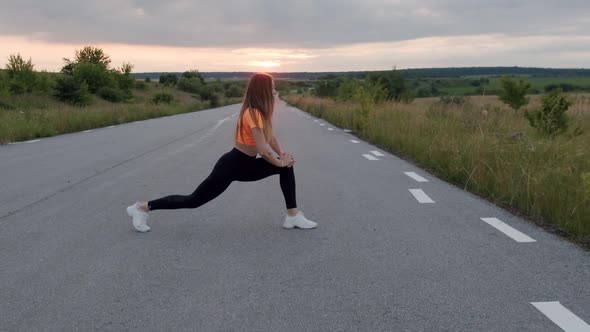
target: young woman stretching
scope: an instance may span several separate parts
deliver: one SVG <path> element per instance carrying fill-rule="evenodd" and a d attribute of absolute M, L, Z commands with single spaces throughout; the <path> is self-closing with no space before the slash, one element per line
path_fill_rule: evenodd
<path fill-rule="evenodd" d="M 253 75 L 248 83 L 238 120 L 235 136 L 235 148 L 221 156 L 215 165 L 211 173 L 197 188 L 192 194 L 186 196 L 182 195 L 172 195 L 149 201 L 137 202 L 127 208 L 127 212 L 132 218 L 133 226 L 140 232 L 147 232 L 151 228 L 146 224 L 149 211 L 168 209 L 197 208 L 210 201 L 224 192 L 233 181 L 256 181 L 276 174 L 280 174 L 280 186 L 286 203 L 287 213 L 284 220 L 283 227 L 288 228 L 296 227 L 306 229 L 315 228 L 318 224 L 308 219 L 297 209 L 296 201 L 295 182 L 293 165 L 295 161 L 292 154 L 284 152 L 273 132 L 272 121 L 275 98 L 274 81 L 270 75 L 261 73 Z M 258 153 L 263 158 L 256 158 Z"/>

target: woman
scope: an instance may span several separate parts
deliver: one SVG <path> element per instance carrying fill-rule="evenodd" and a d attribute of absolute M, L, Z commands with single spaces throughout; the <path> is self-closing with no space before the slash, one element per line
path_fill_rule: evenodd
<path fill-rule="evenodd" d="M 273 132 L 272 121 L 275 97 L 274 82 L 270 75 L 259 73 L 250 78 L 239 115 L 235 136 L 235 147 L 220 158 L 215 165 L 211 173 L 198 187 L 192 194 L 186 196 L 182 195 L 173 195 L 145 202 L 137 202 L 127 208 L 127 212 L 132 218 L 133 226 L 140 232 L 147 232 L 151 228 L 146 224 L 149 211 L 167 209 L 196 208 L 208 202 L 221 194 L 234 181 L 256 181 L 276 174 L 280 174 L 280 186 L 286 203 L 287 213 L 284 220 L 283 227 L 288 228 L 296 227 L 306 229 L 316 228 L 317 223 L 307 219 L 297 208 L 295 195 L 294 158 L 292 154 L 284 152 Z M 258 153 L 263 158 L 256 158 Z"/>

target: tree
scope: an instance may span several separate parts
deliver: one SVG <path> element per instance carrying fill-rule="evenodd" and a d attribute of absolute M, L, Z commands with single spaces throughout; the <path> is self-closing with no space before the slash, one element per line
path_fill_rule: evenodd
<path fill-rule="evenodd" d="M 20 54 L 13 54 L 8 57 L 8 62 L 6 65 L 6 69 L 9 81 L 9 89 L 12 93 L 17 94 L 28 92 L 32 92 L 34 85 L 35 87 L 36 77 L 34 70 L 34 66 L 31 59 L 25 61 Z"/>
<path fill-rule="evenodd" d="M 525 112 L 525 116 L 532 127 L 537 129 L 543 134 L 549 137 L 553 137 L 566 131 L 568 127 L 568 118 L 565 113 L 572 104 L 572 101 L 570 100 L 563 94 L 561 89 L 556 89 L 543 96 L 541 109 L 531 112 Z"/>
<path fill-rule="evenodd" d="M 367 81 L 373 84 L 377 84 L 382 86 L 386 93 L 385 100 L 399 100 L 403 93 L 407 90 L 404 79 L 401 75 L 397 70 L 390 70 L 392 71 L 373 72 L 369 73 L 366 78 Z"/>
<path fill-rule="evenodd" d="M 182 75 L 183 78 L 191 79 L 195 78 L 199 80 L 201 84 L 205 84 L 205 81 L 201 74 L 200 74 L 198 70 L 188 70 L 190 71 L 185 71 Z"/>
<path fill-rule="evenodd" d="M 104 52 L 101 48 L 90 46 L 86 46 L 80 50 L 76 50 L 75 55 L 76 58 L 75 63 L 90 63 L 97 64 L 102 66 L 106 69 L 108 69 L 111 62 L 110 57 L 106 54 Z"/>
<path fill-rule="evenodd" d="M 163 84 L 167 86 L 175 86 L 178 81 L 178 77 L 174 74 L 161 74 L 159 79 L 159 83 Z"/>
<path fill-rule="evenodd" d="M 529 100 L 526 96 L 527 92 L 531 86 L 531 84 L 521 79 L 517 82 L 513 81 L 508 77 L 504 76 L 501 80 L 501 86 L 502 88 L 499 95 L 500 100 L 511 107 L 516 112 L 522 107 L 528 104 Z"/>

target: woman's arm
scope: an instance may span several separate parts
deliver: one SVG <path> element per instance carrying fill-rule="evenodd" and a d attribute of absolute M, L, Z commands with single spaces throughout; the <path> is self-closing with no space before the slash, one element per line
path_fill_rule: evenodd
<path fill-rule="evenodd" d="M 282 153 L 282 148 L 277 138 L 273 134 L 273 136 L 270 143 L 271 148 L 280 156 Z"/>
<path fill-rule="evenodd" d="M 293 158 L 284 153 L 282 153 L 277 157 L 269 147 L 264 136 L 262 129 L 255 127 L 250 130 L 252 130 L 252 134 L 256 144 L 257 151 L 263 159 L 272 164 L 278 167 L 284 167 L 290 165 Z"/>

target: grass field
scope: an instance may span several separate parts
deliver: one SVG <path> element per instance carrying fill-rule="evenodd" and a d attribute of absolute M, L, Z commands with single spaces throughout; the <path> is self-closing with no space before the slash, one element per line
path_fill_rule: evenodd
<path fill-rule="evenodd" d="M 60 102 L 48 95 L 32 93 L 5 97 L 1 101 L 11 106 L 9 110 L 0 108 L 0 144 L 26 140 L 85 130 L 152 118 L 207 109 L 211 107 L 209 102 L 201 101 L 200 97 L 172 88 L 166 88 L 157 83 L 147 83 L 146 89 L 133 89 L 133 100 L 122 103 L 111 103 L 95 96 L 92 105 L 84 107 L 79 107 Z M 165 92 L 174 96 L 174 101 L 169 104 L 155 104 L 151 101 L 154 93 Z M 228 98 L 222 97 L 220 101 L 220 105 L 232 104 L 241 102 L 241 98 Z"/>
<path fill-rule="evenodd" d="M 590 143 L 590 94 L 573 95 L 576 104 L 568 111 L 573 126 L 578 126 L 584 131 L 580 136 L 566 135 L 553 140 L 540 137 L 529 125 L 522 113 L 516 113 L 500 103 L 496 97 L 482 97 L 470 98 L 464 105 L 442 105 L 436 102 L 438 98 L 416 99 L 412 104 L 386 103 L 376 105 L 353 102 L 337 102 L 333 100 L 293 95 L 284 98 L 287 102 L 343 128 L 352 128 L 357 135 L 387 150 L 410 159 L 440 177 L 463 188 L 474 192 L 500 205 L 520 212 L 537 222 L 554 227 L 568 234 L 574 240 L 590 247 Z M 539 104 L 539 96 L 532 96 L 530 108 Z"/>
<path fill-rule="evenodd" d="M 463 78 L 419 79 L 421 80 L 412 79 L 408 80 L 409 86 L 415 91 L 423 90 L 430 91 L 434 85 L 439 94 L 448 95 L 484 95 L 491 95 L 496 94 L 501 90 L 500 77 L 486 77 L 490 82 L 479 86 L 473 86 L 471 83 L 480 79 L 480 77 L 467 77 Z M 541 77 L 521 76 L 513 79 L 522 78 L 531 84 L 530 92 L 541 93 L 545 92 L 545 86 L 552 84 L 569 84 L 574 86 L 580 92 L 590 92 L 590 77 Z"/>

